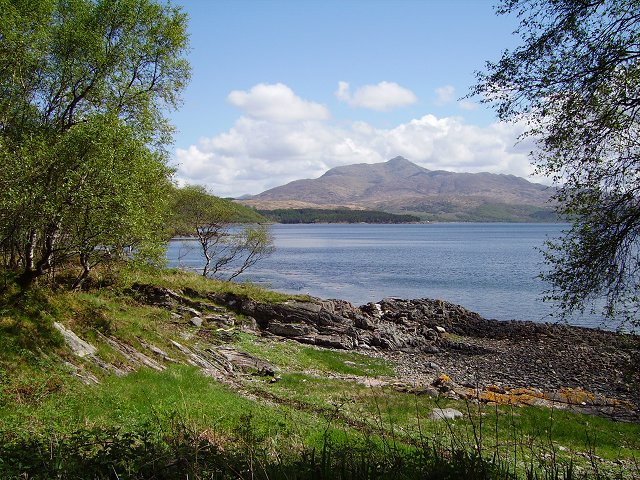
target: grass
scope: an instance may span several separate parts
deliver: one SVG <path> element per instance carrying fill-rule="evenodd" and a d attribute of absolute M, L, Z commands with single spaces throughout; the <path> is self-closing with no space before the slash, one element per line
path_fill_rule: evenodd
<path fill-rule="evenodd" d="M 432 452 L 450 451 L 445 458 L 477 445 L 474 437 L 482 427 L 484 438 L 481 447 L 486 456 L 495 455 L 500 461 L 476 467 L 504 471 L 504 465 L 514 459 L 513 447 L 517 449 L 515 457 L 539 463 L 553 453 L 556 468 L 582 460 L 585 465 L 593 458 L 631 458 L 638 450 L 638 425 L 616 424 L 619 428 L 615 434 L 611 431 L 612 423 L 602 419 L 558 412 L 533 408 L 482 408 L 484 427 L 474 424 L 480 416 L 444 424 L 426 420 L 429 411 L 436 406 L 455 406 L 464 410 L 464 405 L 458 402 L 441 403 L 433 399 L 362 387 L 350 388 L 349 382 L 333 379 L 320 379 L 300 374 L 287 374 L 273 386 L 274 391 L 290 390 L 300 393 L 305 390 L 307 400 L 331 407 L 320 413 L 291 407 L 286 404 L 271 404 L 248 399 L 203 375 L 194 367 L 174 366 L 163 372 L 143 370 L 124 377 L 108 377 L 101 385 L 93 387 L 77 385 L 73 388 L 52 393 L 36 401 L 23 404 L 19 408 L 0 409 L 0 436 L 8 447 L 36 439 L 58 445 L 62 452 L 66 448 L 79 448 L 88 441 L 98 444 L 144 438 L 152 444 L 207 440 L 197 448 L 223 448 L 244 450 L 235 453 L 245 459 L 249 449 L 264 463 L 284 468 L 282 455 L 306 454 L 330 449 L 335 456 L 331 461 L 369 461 L 400 462 L 403 469 L 423 468 L 410 462 L 433 462 Z M 343 421 L 345 417 L 370 420 L 370 429 L 356 428 Z M 515 438 L 491 438 L 495 421 L 507 437 L 513 432 Z M 610 462 L 599 467 L 601 472 L 616 473 L 616 467 Z M 475 460 L 467 455 L 455 469 Z M 428 458 L 420 459 L 419 452 L 426 447 Z M 596 438 L 608 430 L 609 439 Z M 238 458 L 224 460 L 242 463 Z M 495 448 L 502 440 L 503 448 Z M 352 478 L 378 478 L 373 476 Z M 507 478 L 499 475 L 491 478 Z"/>
<path fill-rule="evenodd" d="M 404 393 L 389 385 L 378 389 L 365 386 L 361 379 L 395 377 L 392 363 L 358 353 L 322 349 L 236 331 L 223 334 L 214 328 L 197 330 L 185 320 L 172 319 L 167 310 L 141 304 L 127 291 L 134 282 L 150 283 L 178 290 L 191 289 L 206 299 L 207 293 L 242 292 L 259 302 L 290 298 L 245 285 L 230 285 L 178 271 L 130 271 L 116 281 L 99 280 L 101 287 L 82 293 L 38 288 L 22 296 L 9 284 L 0 294 L 0 476 L 38 478 L 134 478 L 216 478 L 514 478 L 535 478 L 632 477 L 639 474 L 640 425 L 614 422 L 601 418 L 535 407 L 491 406 Z M 59 321 L 96 346 L 102 360 L 126 369 L 133 366 L 104 340 L 103 334 L 138 347 L 140 338 L 167 351 L 182 364 L 188 361 L 170 343 L 171 338 L 193 348 L 227 344 L 277 366 L 279 379 L 251 375 L 237 376 L 233 389 L 203 375 L 196 367 L 168 363 L 162 373 L 143 368 L 122 377 L 107 373 L 86 360 L 72 356 L 52 322 Z M 465 413 L 465 418 L 444 423 L 428 420 L 429 412 L 438 407 L 454 407 Z M 74 374 L 74 368 L 86 369 L 102 380 L 99 385 L 83 385 Z"/>
<path fill-rule="evenodd" d="M 238 283 L 206 278 L 197 274 L 178 269 L 154 269 L 124 268 L 119 285 L 124 289 L 135 283 L 151 284 L 174 289 L 190 289 L 199 292 L 204 295 L 212 293 L 230 293 L 246 297 L 258 302 L 271 303 L 277 303 L 295 299 L 301 301 L 309 300 L 308 295 L 293 295 L 272 291 L 250 283 Z"/>
<path fill-rule="evenodd" d="M 175 365 L 162 372 L 144 369 L 123 377 L 109 376 L 98 386 L 78 385 L 56 395 L 51 395 L 44 401 L 26 405 L 18 411 L 12 408 L 2 412 L 2 424 L 7 427 L 38 431 L 57 424 L 59 432 L 68 433 L 81 425 L 99 426 L 104 428 L 117 427 L 130 430 L 136 426 L 157 423 L 162 424 L 169 417 L 176 415 L 189 419 L 198 429 L 213 425 L 224 431 L 231 431 L 241 415 L 250 414 L 259 419 L 264 419 L 264 425 L 278 425 L 282 423 L 273 419 L 284 414 L 271 408 L 261 406 L 243 397 L 224 386 L 204 376 L 194 367 Z"/>
<path fill-rule="evenodd" d="M 288 370 L 311 370 L 319 372 L 331 372 L 339 374 L 371 377 L 382 376 L 389 376 L 395 374 L 390 364 L 384 360 L 353 352 L 344 352 L 303 346 L 296 342 L 288 340 L 274 341 L 266 341 L 262 338 L 246 334 L 239 334 L 237 343 L 238 347 L 248 353 Z"/>

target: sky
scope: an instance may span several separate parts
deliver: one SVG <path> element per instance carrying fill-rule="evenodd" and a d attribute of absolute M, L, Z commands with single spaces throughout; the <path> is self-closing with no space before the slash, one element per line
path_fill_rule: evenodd
<path fill-rule="evenodd" d="M 332 167 L 357 163 L 379 163 L 400 155 L 421 166 L 433 170 L 514 174 L 534 180 L 528 156 L 531 144 L 516 142 L 523 126 L 498 122 L 491 108 L 465 96 L 487 60 L 498 60 L 503 49 L 516 47 L 519 38 L 513 35 L 518 19 L 494 14 L 494 0 L 173 0 L 189 15 L 191 82 L 183 94 L 183 105 L 169 116 L 177 131 L 171 155 L 177 184 L 203 184 L 214 195 L 229 197 L 253 194 L 302 178 L 317 178 Z"/>

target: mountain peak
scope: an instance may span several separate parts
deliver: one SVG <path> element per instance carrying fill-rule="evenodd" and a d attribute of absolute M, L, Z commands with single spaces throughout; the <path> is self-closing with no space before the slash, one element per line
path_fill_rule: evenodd
<path fill-rule="evenodd" d="M 427 170 L 423 168 L 401 156 L 396 156 L 383 164 L 386 171 L 393 175 L 403 178 L 409 177 L 416 174 L 421 173 L 427 172 Z"/>
<path fill-rule="evenodd" d="M 401 156 L 397 156 L 385 162 L 389 165 L 395 166 L 396 165 L 416 165 L 405 158 Z"/>
<path fill-rule="evenodd" d="M 257 204 L 267 201 L 298 201 L 319 206 L 327 205 L 374 209 L 392 212 L 424 212 L 425 218 L 434 218 L 467 221 L 471 218 L 488 218 L 494 220 L 534 220 L 539 217 L 529 216 L 529 212 L 539 213 L 546 208 L 546 203 L 552 192 L 545 186 L 531 183 L 522 178 L 484 173 L 477 174 L 440 171 L 431 171 L 413 163 L 402 156 L 397 156 L 385 162 L 372 164 L 364 163 L 334 167 L 319 178 L 312 180 L 298 180 L 262 193 L 251 200 Z M 491 215 L 483 217 L 488 210 Z"/>

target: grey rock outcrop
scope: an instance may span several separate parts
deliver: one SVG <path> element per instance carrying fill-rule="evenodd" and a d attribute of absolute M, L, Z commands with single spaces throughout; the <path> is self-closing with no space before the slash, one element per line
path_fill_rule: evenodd
<path fill-rule="evenodd" d="M 455 325 L 482 322 L 482 317 L 459 306 L 438 300 L 423 299 L 419 300 L 388 299 L 358 307 L 341 300 L 314 300 L 306 302 L 292 301 L 276 304 L 260 303 L 231 294 L 211 297 L 213 301 L 224 304 L 240 313 L 254 318 L 262 331 L 275 335 L 289 338 L 303 343 L 341 349 L 379 349 L 421 353 L 436 353 L 444 341 L 443 332 L 456 330 Z"/>

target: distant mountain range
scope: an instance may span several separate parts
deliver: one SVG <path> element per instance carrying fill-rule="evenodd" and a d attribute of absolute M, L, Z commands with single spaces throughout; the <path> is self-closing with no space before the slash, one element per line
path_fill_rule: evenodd
<path fill-rule="evenodd" d="M 396 157 L 386 162 L 374 164 L 357 164 L 333 168 L 317 179 L 298 180 L 240 201 L 245 204 L 264 210 L 288 208 L 344 208 L 378 210 L 387 212 L 416 214 L 425 220 L 438 221 L 555 221 L 556 217 L 549 200 L 554 190 L 550 187 L 530 182 L 523 178 L 511 175 L 484 173 L 457 173 L 439 170 L 433 171 L 421 167 L 402 157 Z"/>

